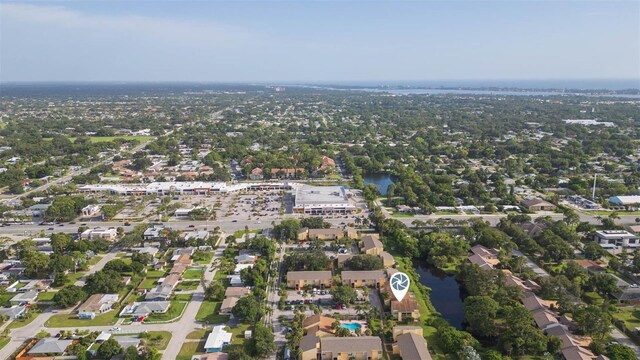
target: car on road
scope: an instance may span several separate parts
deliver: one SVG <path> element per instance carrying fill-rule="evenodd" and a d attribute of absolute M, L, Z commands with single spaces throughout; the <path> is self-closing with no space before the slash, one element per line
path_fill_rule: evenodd
<path fill-rule="evenodd" d="M 55 228 L 52 227 L 48 228 L 48 230 L 55 230 L 53 229 Z"/>
<path fill-rule="evenodd" d="M 114 327 L 112 328 L 108 331 L 114 332 L 118 332 L 122 330 L 120 327 Z"/>
<path fill-rule="evenodd" d="M 124 226 L 129 226 L 132 224 L 130 222 L 126 222 L 125 221 Z"/>
<path fill-rule="evenodd" d="M 193 224 L 191 224 L 187 227 L 191 228 L 195 228 L 195 225 Z"/>

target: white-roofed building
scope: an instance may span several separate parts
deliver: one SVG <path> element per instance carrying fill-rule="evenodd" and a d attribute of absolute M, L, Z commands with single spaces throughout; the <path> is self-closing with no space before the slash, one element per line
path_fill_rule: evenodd
<path fill-rule="evenodd" d="M 222 351 L 223 348 L 231 343 L 232 333 L 225 331 L 225 325 L 219 325 L 214 327 L 212 331 L 209 335 L 206 341 L 204 348 L 206 353 L 218 352 Z"/>

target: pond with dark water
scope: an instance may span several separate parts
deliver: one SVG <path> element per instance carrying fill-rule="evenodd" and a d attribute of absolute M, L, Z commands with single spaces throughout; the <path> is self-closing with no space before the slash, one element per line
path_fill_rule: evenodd
<path fill-rule="evenodd" d="M 456 280 L 454 275 L 450 275 L 423 262 L 414 262 L 415 271 L 420 275 L 419 282 L 431 289 L 430 301 L 443 318 L 448 321 L 451 325 L 460 330 L 464 329 L 464 308 L 463 304 L 464 298 L 464 290 L 461 285 Z"/>
<path fill-rule="evenodd" d="M 373 184 L 377 186 L 382 196 L 386 196 L 387 192 L 387 187 L 394 183 L 391 175 L 384 173 L 378 173 L 376 174 L 367 174 L 363 176 L 364 183 L 365 185 L 369 184 Z"/>

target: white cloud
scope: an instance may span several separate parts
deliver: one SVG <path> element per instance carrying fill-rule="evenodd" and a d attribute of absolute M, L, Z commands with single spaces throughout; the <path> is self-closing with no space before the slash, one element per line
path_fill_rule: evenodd
<path fill-rule="evenodd" d="M 80 31 L 121 33 L 133 37 L 144 37 L 150 40 L 160 40 L 171 43 L 187 45 L 245 46 L 249 43 L 265 42 L 264 35 L 253 32 L 243 28 L 210 22 L 162 18 L 136 15 L 101 15 L 85 13 L 60 6 L 47 6 L 28 4 L 6 3 L 0 5 L 0 18 L 4 22 L 12 22 L 24 25 L 40 25 L 71 29 Z"/>

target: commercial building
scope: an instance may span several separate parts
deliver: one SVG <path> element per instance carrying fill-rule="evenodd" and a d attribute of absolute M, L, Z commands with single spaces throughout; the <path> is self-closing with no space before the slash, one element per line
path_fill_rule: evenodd
<path fill-rule="evenodd" d="M 81 233 L 81 239 L 86 239 L 90 240 L 101 239 L 112 241 L 116 240 L 117 236 L 117 230 L 113 228 L 106 229 L 98 228 L 88 229 Z"/>
<path fill-rule="evenodd" d="M 636 236 L 627 231 L 623 230 L 601 230 L 594 233 L 594 240 L 598 242 L 602 247 L 614 246 L 619 247 L 629 247 L 633 248 L 640 247 L 640 239 Z"/>
<path fill-rule="evenodd" d="M 343 213 L 343 214 L 355 212 L 356 208 L 349 200 L 349 192 L 344 186 L 312 186 L 299 184 L 295 187 L 294 194 L 295 199 L 293 209 L 294 212 L 315 215 L 335 213 Z"/>
<path fill-rule="evenodd" d="M 528 199 L 524 200 L 521 202 L 522 206 L 531 211 L 553 211 L 557 208 L 556 205 L 538 198 L 534 198 L 532 199 Z"/>
<path fill-rule="evenodd" d="M 82 217 L 91 217 L 95 216 L 99 214 L 101 210 L 101 205 L 97 204 L 92 204 L 85 206 L 81 211 Z"/>
<path fill-rule="evenodd" d="M 632 195 L 630 196 L 617 196 L 611 197 L 607 200 L 613 205 L 621 206 L 640 205 L 640 195 Z"/>

